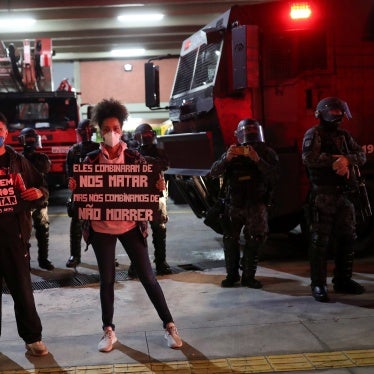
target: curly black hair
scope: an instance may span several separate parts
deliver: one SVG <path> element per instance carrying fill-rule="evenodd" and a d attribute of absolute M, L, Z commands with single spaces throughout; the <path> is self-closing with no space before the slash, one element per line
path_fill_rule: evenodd
<path fill-rule="evenodd" d="M 91 121 L 97 124 L 101 128 L 102 124 L 105 119 L 113 117 L 118 119 L 121 124 L 128 118 L 128 112 L 126 107 L 117 100 L 112 98 L 108 99 L 103 99 L 101 102 L 97 103 L 93 109 L 92 117 Z"/>

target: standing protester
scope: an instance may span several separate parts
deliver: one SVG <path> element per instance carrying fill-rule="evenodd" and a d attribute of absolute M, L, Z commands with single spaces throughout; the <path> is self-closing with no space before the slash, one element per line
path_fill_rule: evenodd
<path fill-rule="evenodd" d="M 143 286 L 163 323 L 165 330 L 165 337 L 170 348 L 180 348 L 182 344 L 162 290 L 152 270 L 147 247 L 147 229 L 148 225 L 146 221 L 84 221 L 84 229 L 83 234 L 87 243 L 92 245 L 97 259 L 100 277 L 100 294 L 104 335 L 98 345 L 98 350 L 102 352 L 108 352 L 112 350 L 114 344 L 117 340 L 115 333 L 115 327 L 113 323 L 114 303 L 115 259 L 115 251 L 117 239 L 121 242 L 127 253 Z M 89 154 L 84 162 L 94 164 L 146 164 L 145 159 L 136 151 L 127 149 L 126 143 L 121 140 L 122 126 L 128 115 L 127 109 L 119 101 L 112 99 L 104 99 L 94 107 L 92 121 L 98 124 L 103 141 L 100 145 L 100 149 Z M 164 178 L 159 178 L 156 186 L 160 191 L 166 188 Z M 76 186 L 75 179 L 69 179 L 69 188 L 74 190 Z"/>
<path fill-rule="evenodd" d="M 167 199 L 167 195 L 166 191 L 161 191 L 159 199 L 159 209 L 156 216 L 153 220 L 149 222 L 151 227 L 154 250 L 154 260 L 157 275 L 163 275 L 172 274 L 172 270 L 166 260 L 166 224 L 168 220 L 166 200 Z M 155 166 L 161 174 L 169 168 L 170 163 L 165 151 L 157 147 L 157 140 L 156 133 L 150 125 L 146 123 L 137 126 L 134 132 L 134 143 L 138 145 L 136 148 L 142 156 L 143 155 L 147 162 Z M 136 273 L 131 263 L 128 271 L 129 277 L 136 277 Z"/>
<path fill-rule="evenodd" d="M 41 138 L 35 129 L 31 128 L 24 128 L 20 133 L 18 138 L 19 142 L 23 147 L 23 154 L 40 173 L 43 177 L 45 186 L 48 188 L 47 175 L 49 173 L 51 166 L 51 162 L 49 158 L 46 154 L 36 151 L 42 147 Z M 42 207 L 32 210 L 33 225 L 35 230 L 35 236 L 37 240 L 38 252 L 38 261 L 40 268 L 42 268 L 50 271 L 54 270 L 53 264 L 48 260 L 49 244 L 49 227 L 48 204 L 46 200 Z"/>
<path fill-rule="evenodd" d="M 3 188 L 9 187 L 9 192 L 16 196 L 18 204 L 9 207 L 10 212 L 5 212 L 4 206 L 0 218 L 0 288 L 3 277 L 14 301 L 14 309 L 19 336 L 24 340 L 28 354 L 36 356 L 43 356 L 49 353 L 42 339 L 42 325 L 36 309 L 31 280 L 29 265 L 29 253 L 28 248 L 32 227 L 31 209 L 42 206 L 48 197 L 48 189 L 45 188 L 42 176 L 22 155 L 14 151 L 12 147 L 4 145 L 8 134 L 7 118 L 0 112 L 0 173 Z M 0 330 L 1 328 L 1 303 L 0 305 Z"/>
<path fill-rule="evenodd" d="M 241 285 L 251 288 L 262 288 L 261 282 L 255 279 L 260 250 L 266 242 L 268 233 L 268 209 L 279 173 L 279 160 L 277 154 L 265 144 L 262 128 L 259 122 L 253 119 L 243 119 L 239 123 L 235 132 L 237 143 L 230 146 L 227 151 L 211 167 L 210 176 L 214 178 L 224 176 L 226 187 L 225 223 L 223 229 L 223 239 L 225 260 L 227 276 L 221 283 L 221 287 L 232 287 L 241 280 Z M 239 242 L 242 229 L 245 241 L 242 261 L 243 271 L 241 279 L 239 274 L 240 254 L 240 247 Z"/>
<path fill-rule="evenodd" d="M 68 178 L 73 177 L 73 164 L 83 163 L 82 162 L 88 153 L 98 149 L 99 147 L 99 143 L 92 141 L 93 129 L 88 118 L 79 122 L 76 132 L 77 132 L 77 143 L 75 144 L 69 149 L 66 160 L 66 174 Z M 74 209 L 71 199 L 70 198 L 67 204 L 69 217 L 71 217 L 70 228 L 70 256 L 66 263 L 66 267 L 71 268 L 76 268 L 81 262 L 81 246 L 82 232 L 81 221 L 78 217 L 77 213 Z"/>
<path fill-rule="evenodd" d="M 325 302 L 329 300 L 326 282 L 327 274 L 327 262 L 328 250 L 335 239 L 336 246 L 334 276 L 332 281 L 334 290 L 339 293 L 360 294 L 364 292 L 364 287 L 351 279 L 353 267 L 354 249 L 354 242 L 356 238 L 356 227 L 355 208 L 350 198 L 356 182 L 353 171 L 353 165 L 363 165 L 367 159 L 363 150 L 346 130 L 340 128 L 344 115 L 350 120 L 351 116 L 347 103 L 335 97 L 328 97 L 321 100 L 317 105 L 315 115 L 319 120 L 319 124 L 309 129 L 304 135 L 302 153 L 302 158 L 306 167 L 311 186 L 309 200 L 311 217 L 309 259 L 310 263 L 312 296 L 318 301 Z"/>

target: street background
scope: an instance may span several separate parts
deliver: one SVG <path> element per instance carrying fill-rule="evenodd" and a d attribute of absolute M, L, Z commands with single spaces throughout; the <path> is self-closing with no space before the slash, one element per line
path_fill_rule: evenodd
<path fill-rule="evenodd" d="M 66 189 L 53 192 L 50 202 L 50 259 L 57 269 L 50 272 L 40 269 L 37 263 L 37 249 L 34 233 L 31 242 L 31 270 L 37 308 L 43 324 L 43 338 L 51 353 L 43 358 L 33 358 L 25 355 L 24 344 L 17 334 L 12 299 L 6 292 L 2 297 L 2 334 L 0 338 L 0 372 L 5 373 L 26 370 L 40 370 L 44 373 L 60 372 L 83 373 L 132 372 L 126 364 L 144 373 L 208 373 L 281 371 L 288 372 L 321 369 L 330 373 L 371 373 L 374 365 L 374 262 L 372 256 L 357 258 L 354 268 L 354 279 L 366 286 L 367 292 L 358 296 L 334 294 L 331 284 L 332 263 L 329 264 L 329 287 L 331 300 L 328 304 L 315 302 L 310 293 L 309 268 L 303 243 L 295 236 L 278 235 L 270 239 L 260 261 L 257 276 L 263 284 L 263 289 L 257 290 L 241 287 L 226 289 L 220 287 L 220 282 L 225 276 L 222 239 L 193 214 L 188 205 L 169 202 L 169 217 L 167 239 L 167 259 L 174 271 L 173 275 L 158 277 L 179 331 L 184 341 L 183 349 L 177 351 L 167 348 L 163 335 L 162 324 L 139 281 L 126 278 L 129 259 L 121 247 L 117 246 L 117 281 L 115 287 L 115 313 L 114 320 L 119 341 L 112 352 L 105 354 L 97 352 L 97 345 L 102 335 L 97 264 L 92 248 L 85 252 L 82 241 L 82 264 L 75 270 L 64 267 L 69 255 L 69 219 L 66 213 L 65 202 L 69 193 Z M 149 236 L 149 254 L 153 261 L 153 247 Z M 225 363 L 231 367 L 229 371 L 221 366 Z M 195 369 L 201 364 L 207 371 Z"/>

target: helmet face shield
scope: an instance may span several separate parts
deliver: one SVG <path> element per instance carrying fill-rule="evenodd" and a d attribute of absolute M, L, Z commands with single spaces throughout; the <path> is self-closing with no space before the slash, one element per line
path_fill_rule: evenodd
<path fill-rule="evenodd" d="M 235 135 L 239 144 L 243 145 L 248 144 L 260 142 L 265 142 L 264 137 L 262 126 L 258 122 L 254 120 L 243 120 L 239 122 L 236 132 L 235 130 Z"/>
<path fill-rule="evenodd" d="M 330 110 L 325 110 L 321 112 L 321 118 L 326 122 L 337 123 L 341 123 L 343 119 L 344 115 L 344 113 L 339 109 L 328 109 Z"/>
<path fill-rule="evenodd" d="M 140 144 L 143 145 L 157 144 L 156 132 L 153 130 L 149 130 L 144 132 L 141 134 L 141 139 Z"/>
<path fill-rule="evenodd" d="M 30 149 L 37 149 L 42 148 L 41 137 L 34 129 L 28 128 L 24 128 L 26 129 L 23 129 L 18 137 L 19 143 L 24 147 L 26 147 Z"/>
<path fill-rule="evenodd" d="M 154 144 L 157 144 L 157 135 L 156 133 L 149 124 L 141 124 L 135 129 L 134 134 L 134 139 L 142 146 Z"/>

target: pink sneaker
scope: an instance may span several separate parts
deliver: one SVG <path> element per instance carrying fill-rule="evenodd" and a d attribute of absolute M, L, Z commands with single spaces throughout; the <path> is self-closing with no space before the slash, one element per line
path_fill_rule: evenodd
<path fill-rule="evenodd" d="M 176 327 L 174 323 L 172 322 L 171 322 L 166 325 L 165 334 L 164 336 L 167 341 L 168 347 L 175 349 L 181 348 L 183 344 L 182 340 L 179 335 Z"/>
<path fill-rule="evenodd" d="M 110 326 L 106 326 L 104 330 L 104 334 L 98 345 L 98 350 L 101 352 L 108 352 L 112 350 L 113 346 L 113 344 L 117 342 L 117 339 L 115 333 Z"/>
<path fill-rule="evenodd" d="M 27 349 L 27 353 L 33 356 L 44 356 L 48 354 L 49 353 L 47 348 L 43 342 L 41 341 L 35 341 L 37 342 L 30 343 L 25 345 L 26 349 Z"/>

